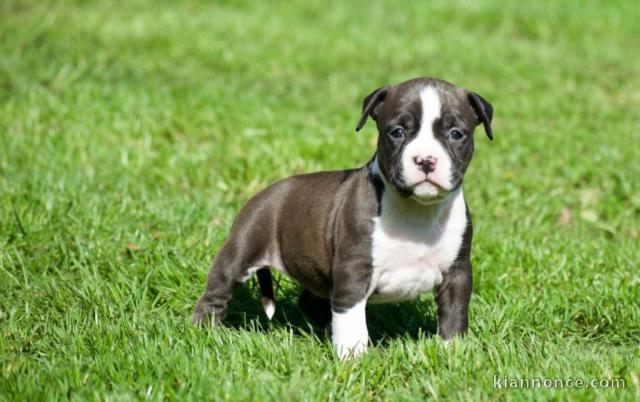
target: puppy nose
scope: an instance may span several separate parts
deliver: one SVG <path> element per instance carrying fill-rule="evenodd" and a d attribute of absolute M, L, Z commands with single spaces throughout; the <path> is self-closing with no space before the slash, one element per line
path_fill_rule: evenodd
<path fill-rule="evenodd" d="M 430 156 L 424 157 L 420 156 L 416 156 L 415 158 L 414 156 L 414 161 L 420 168 L 423 172 L 428 173 L 432 172 L 435 170 L 437 163 L 437 158 Z"/>

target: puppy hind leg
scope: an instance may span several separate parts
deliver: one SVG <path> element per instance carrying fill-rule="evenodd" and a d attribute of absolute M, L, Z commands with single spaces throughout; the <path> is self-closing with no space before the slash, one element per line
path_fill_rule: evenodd
<path fill-rule="evenodd" d="M 256 272 L 261 293 L 261 297 L 260 300 L 264 310 L 269 320 L 271 320 L 275 312 L 275 301 L 273 289 L 272 276 L 269 267 L 263 267 Z"/>
<path fill-rule="evenodd" d="M 192 318 L 192 322 L 199 324 L 207 317 L 213 314 L 214 318 L 218 322 L 224 320 L 227 310 L 228 302 L 232 295 L 235 287 L 246 276 L 251 265 L 251 259 L 247 259 L 245 254 L 237 251 L 233 243 L 227 241 L 220 249 L 208 274 L 205 290 L 197 302 L 195 308 Z"/>
<path fill-rule="evenodd" d="M 331 321 L 332 316 L 330 300 L 316 295 L 307 289 L 303 289 L 298 300 L 298 306 L 309 319 L 314 326 L 321 327 L 326 327 Z"/>

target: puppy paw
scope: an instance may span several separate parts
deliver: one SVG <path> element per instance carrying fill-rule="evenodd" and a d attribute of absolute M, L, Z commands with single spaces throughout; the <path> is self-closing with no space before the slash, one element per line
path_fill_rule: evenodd
<path fill-rule="evenodd" d="M 365 311 L 366 299 L 352 307 L 343 311 L 333 311 L 332 316 L 332 341 L 334 349 L 341 360 L 357 357 L 364 353 L 367 349 L 368 339 L 368 332 L 366 322 Z"/>
<path fill-rule="evenodd" d="M 198 301 L 194 310 L 192 317 L 192 323 L 196 325 L 200 326 L 212 319 L 215 323 L 219 323 L 223 318 L 225 313 L 223 310 L 215 308 L 213 304 L 200 301 Z"/>
<path fill-rule="evenodd" d="M 344 343 L 342 344 L 338 344 L 334 343 L 334 349 L 340 360 L 347 360 L 357 358 L 366 352 L 368 347 L 367 344 L 369 339 L 365 339 L 359 341 L 354 344 L 348 344 Z"/>

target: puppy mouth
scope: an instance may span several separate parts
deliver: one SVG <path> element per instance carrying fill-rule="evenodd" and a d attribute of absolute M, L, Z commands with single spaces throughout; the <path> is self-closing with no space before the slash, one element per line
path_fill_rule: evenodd
<path fill-rule="evenodd" d="M 440 202 L 448 197 L 451 193 L 455 191 L 457 187 L 453 185 L 454 183 L 447 182 L 443 183 L 442 181 L 429 177 L 427 177 L 407 187 L 410 189 L 410 198 L 421 204 L 428 205 Z"/>
<path fill-rule="evenodd" d="M 438 190 L 443 191 L 449 191 L 448 189 L 443 186 L 443 185 L 432 179 L 428 177 L 416 183 L 410 187 L 415 188 L 423 184 L 430 184 L 438 189 Z"/>
<path fill-rule="evenodd" d="M 393 185 L 398 193 L 399 193 L 404 197 L 412 198 L 416 197 L 421 198 L 440 198 L 450 191 L 441 184 L 430 178 L 425 178 L 417 182 L 411 183 L 407 183 L 404 178 L 398 180 L 392 181 Z"/>
<path fill-rule="evenodd" d="M 442 183 L 441 181 L 429 176 L 425 174 L 419 181 L 408 182 L 400 170 L 399 171 L 393 172 L 387 180 L 401 196 L 409 198 L 432 199 L 434 200 L 442 198 L 455 189 L 452 185 L 454 183 Z"/>
<path fill-rule="evenodd" d="M 432 187 L 438 194 L 445 193 L 449 193 L 455 189 L 454 183 L 444 182 L 435 178 L 427 176 L 419 181 L 415 182 L 408 187 L 414 192 L 423 186 Z"/>

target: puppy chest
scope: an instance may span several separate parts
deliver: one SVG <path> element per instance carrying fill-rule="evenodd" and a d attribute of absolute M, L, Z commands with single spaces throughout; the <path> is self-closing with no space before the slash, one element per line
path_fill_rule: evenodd
<path fill-rule="evenodd" d="M 374 231 L 372 237 L 372 264 L 373 272 L 370 290 L 370 302 L 396 302 L 417 298 L 420 293 L 429 292 L 442 283 L 443 278 L 455 261 L 461 248 L 466 224 L 466 217 L 463 203 L 462 208 L 449 216 L 448 220 L 435 224 L 418 220 L 398 220 L 391 216 L 383 215 L 374 219 Z"/>
<path fill-rule="evenodd" d="M 455 255 L 440 247 L 431 247 L 425 244 L 397 241 L 388 238 L 385 242 L 374 242 L 373 255 L 373 270 L 371 302 L 397 302 L 416 298 L 421 293 L 430 291 L 442 282 L 442 274 L 447 271 L 455 259 Z"/>

